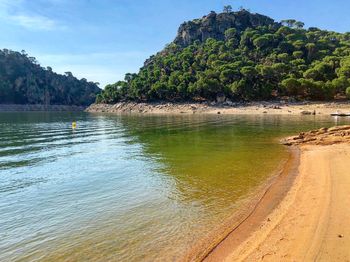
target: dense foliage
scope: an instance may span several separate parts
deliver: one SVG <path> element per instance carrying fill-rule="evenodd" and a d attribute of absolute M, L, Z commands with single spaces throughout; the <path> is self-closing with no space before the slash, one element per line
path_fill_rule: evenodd
<path fill-rule="evenodd" d="M 94 102 L 100 90 L 96 84 L 83 79 L 79 80 L 73 76 L 70 72 L 66 72 L 66 75 L 55 74 L 50 67 L 46 68 L 42 68 L 33 57 L 29 57 L 23 50 L 21 53 L 5 49 L 0 51 L 0 103 L 5 104 L 42 104 L 47 105 L 51 104 L 70 105 L 88 105 Z"/>
<path fill-rule="evenodd" d="M 125 80 L 106 86 L 105 90 L 97 97 L 97 102 L 112 103 L 125 100 L 147 101 L 154 100 L 167 100 L 171 101 L 190 100 L 215 100 L 217 96 L 226 97 L 233 100 L 264 100 L 283 97 L 292 97 L 296 99 L 329 100 L 338 97 L 350 97 L 350 32 L 345 34 L 321 30 L 316 28 L 303 29 L 304 23 L 293 20 L 285 20 L 280 23 L 273 23 L 268 26 L 249 27 L 242 31 L 232 28 L 225 31 L 225 40 L 207 39 L 203 42 L 197 41 L 184 47 L 172 43 L 161 52 L 151 58 L 137 74 L 127 74 Z"/>

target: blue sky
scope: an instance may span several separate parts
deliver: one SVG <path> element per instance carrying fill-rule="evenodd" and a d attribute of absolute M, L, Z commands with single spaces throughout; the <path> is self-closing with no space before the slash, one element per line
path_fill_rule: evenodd
<path fill-rule="evenodd" d="M 84 77 L 91 81 L 100 82 L 102 88 L 105 84 L 115 82 L 123 78 L 124 74 L 128 72 L 137 72 L 146 58 L 160 50 L 175 37 L 178 27 L 182 22 L 203 16 L 212 10 L 220 12 L 225 4 L 231 4 L 235 10 L 242 6 L 252 11 L 267 15 L 279 21 L 283 19 L 292 18 L 305 22 L 307 26 L 315 26 L 325 29 L 343 32 L 350 31 L 350 0 L 293 0 L 287 1 L 273 0 L 139 0 L 0 0 L 0 48 L 7 48 L 20 51 L 24 48 L 31 56 L 35 56 L 42 66 L 52 66 L 55 71 L 60 73 L 70 71 L 79 78 Z"/>

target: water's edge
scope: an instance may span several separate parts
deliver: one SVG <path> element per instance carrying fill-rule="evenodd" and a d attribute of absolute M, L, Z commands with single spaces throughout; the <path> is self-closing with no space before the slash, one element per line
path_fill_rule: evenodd
<path fill-rule="evenodd" d="M 83 111 L 87 108 L 83 106 L 67 105 L 52 105 L 32 104 L 0 104 L 0 112 L 33 112 L 38 111 L 63 112 L 67 112 L 71 111 L 76 112 L 81 112 Z"/>
<path fill-rule="evenodd" d="M 19 259 L 67 260 L 76 259 L 82 260 L 159 261 L 221 261 L 225 256 L 237 251 L 258 232 L 262 225 L 271 225 L 276 222 L 271 216 L 285 200 L 299 178 L 292 170 L 298 167 L 298 156 L 290 147 L 284 146 L 280 139 L 301 132 L 350 123 L 350 118 L 332 118 L 328 116 L 293 116 L 247 115 L 241 116 L 227 115 L 172 115 L 93 114 L 82 112 L 4 112 L 0 117 L 1 142 L 0 159 L 0 232 L 5 232 L 0 243 L 0 261 L 7 261 Z M 72 122 L 77 122 L 77 128 L 72 130 Z"/>
<path fill-rule="evenodd" d="M 97 104 L 95 103 L 86 108 L 85 112 L 94 113 L 127 114 L 137 114 L 141 115 L 160 114 L 233 114 L 237 115 L 242 114 L 255 114 L 292 115 L 303 115 L 320 114 L 329 115 L 339 110 L 346 112 L 350 110 L 350 105 L 349 101 L 338 101 L 334 102 L 314 101 L 294 102 L 272 101 L 246 102 L 224 102 L 220 103 L 212 102 L 168 102 L 164 101 L 162 102 L 119 102 L 115 104 Z"/>
<path fill-rule="evenodd" d="M 276 172 L 259 186 L 254 192 L 254 196 L 247 197 L 239 210 L 234 212 L 224 223 L 218 225 L 218 228 L 192 248 L 179 260 L 184 262 L 191 261 L 203 261 L 211 256 L 211 254 L 224 245 L 228 245 L 236 247 L 241 243 L 248 238 L 250 234 L 256 231 L 261 224 L 268 216 L 281 202 L 289 191 L 293 184 L 298 173 L 298 169 L 300 161 L 300 149 L 297 147 L 290 147 L 287 160 L 283 160 L 281 164 L 276 168 Z"/>

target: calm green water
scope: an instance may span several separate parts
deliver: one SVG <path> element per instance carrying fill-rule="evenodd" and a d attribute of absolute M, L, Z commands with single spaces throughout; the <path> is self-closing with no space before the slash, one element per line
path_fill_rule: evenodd
<path fill-rule="evenodd" d="M 219 221 L 223 221 L 239 208 L 240 200 L 245 198 L 272 174 L 275 169 L 287 156 L 287 150 L 277 143 L 277 138 L 303 130 L 336 124 L 335 120 L 329 117 L 237 116 L 125 116 L 95 115 L 80 113 L 0 113 L 0 261 L 166 261 L 175 259 L 216 227 Z M 74 131 L 70 128 L 73 120 L 77 120 L 78 128 Z"/>

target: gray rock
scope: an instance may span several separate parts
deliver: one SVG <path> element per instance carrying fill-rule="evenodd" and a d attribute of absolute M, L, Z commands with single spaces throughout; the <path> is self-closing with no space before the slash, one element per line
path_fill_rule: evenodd
<path fill-rule="evenodd" d="M 312 112 L 310 111 L 302 111 L 301 114 L 304 115 L 312 115 Z"/>
<path fill-rule="evenodd" d="M 230 106 L 234 106 L 234 103 L 230 100 L 227 99 L 226 102 L 227 105 Z"/>
<path fill-rule="evenodd" d="M 174 43 L 183 47 L 187 46 L 193 43 L 197 40 L 201 42 L 205 41 L 209 38 L 213 38 L 217 40 L 225 40 L 225 32 L 227 29 L 234 28 L 238 31 L 243 31 L 247 28 L 254 28 L 260 26 L 278 26 L 279 24 L 269 17 L 258 14 L 251 13 L 246 10 L 242 10 L 237 12 L 223 13 L 218 14 L 214 12 L 212 12 L 206 16 L 200 19 L 196 19 L 182 24 L 179 29 L 176 37 Z"/>
<path fill-rule="evenodd" d="M 217 95 L 216 99 L 217 103 L 224 103 L 226 99 L 226 96 L 224 94 L 221 94 Z"/>

